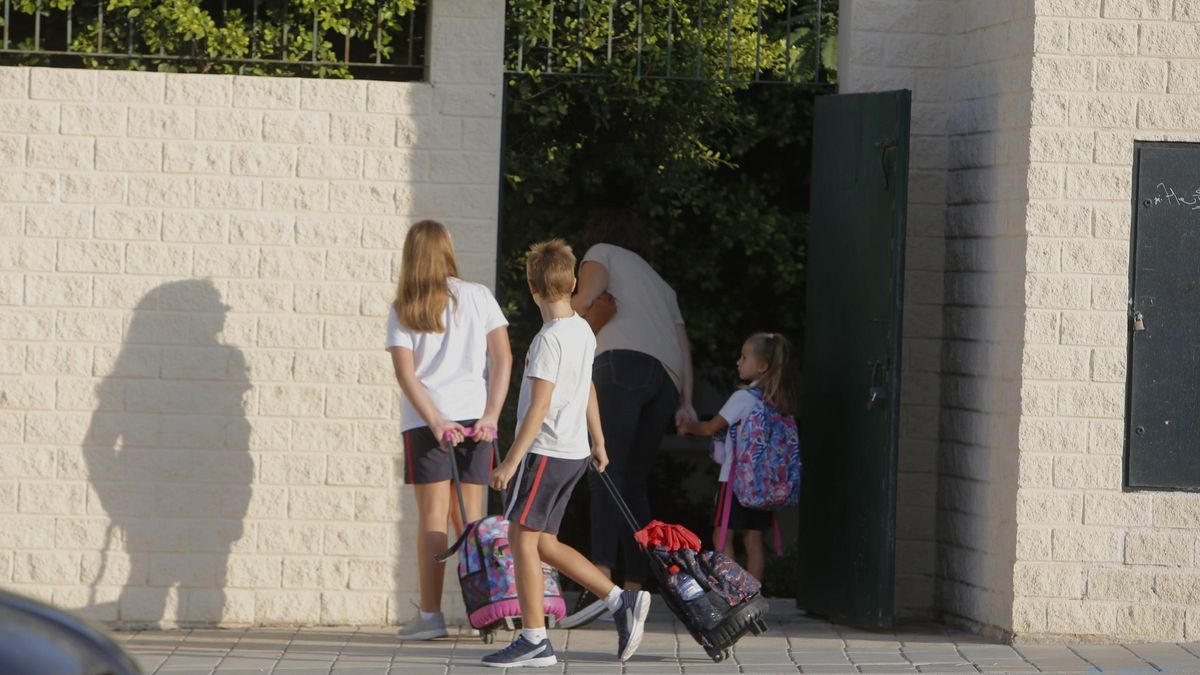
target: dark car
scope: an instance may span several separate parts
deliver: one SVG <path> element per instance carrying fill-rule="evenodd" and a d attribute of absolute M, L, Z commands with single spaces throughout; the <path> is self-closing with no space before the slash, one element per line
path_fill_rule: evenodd
<path fill-rule="evenodd" d="M 73 614 L 25 597 L 0 590 L 0 674 L 13 675 L 141 675 L 142 671 L 132 657 L 121 648 L 104 630 Z"/>

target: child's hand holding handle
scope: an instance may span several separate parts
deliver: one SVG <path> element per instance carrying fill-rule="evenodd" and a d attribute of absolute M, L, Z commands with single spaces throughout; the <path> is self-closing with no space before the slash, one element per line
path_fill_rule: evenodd
<path fill-rule="evenodd" d="M 442 433 L 442 442 L 444 447 L 448 448 L 453 447 L 461 443 L 467 438 L 473 438 L 478 441 L 483 442 L 494 439 L 498 431 L 495 426 L 473 427 L 463 427 L 452 422 Z"/>
<path fill-rule="evenodd" d="M 463 442 L 466 437 L 466 428 L 456 422 L 450 421 L 443 421 L 442 423 L 430 425 L 435 437 L 441 440 L 440 447 L 445 451 Z"/>
<path fill-rule="evenodd" d="M 495 421 L 483 418 L 478 420 L 469 430 L 473 432 L 473 437 L 477 442 L 485 443 L 498 439 L 498 432 Z M 467 434 L 468 436 L 472 436 L 472 434 Z"/>

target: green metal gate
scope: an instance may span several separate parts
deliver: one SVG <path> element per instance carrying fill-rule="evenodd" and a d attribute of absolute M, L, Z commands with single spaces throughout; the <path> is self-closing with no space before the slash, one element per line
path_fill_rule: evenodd
<path fill-rule="evenodd" d="M 809 239 L 806 349 L 805 353 L 804 460 L 800 537 L 805 552 L 801 559 L 798 605 L 812 612 L 861 625 L 881 627 L 891 625 L 893 610 L 901 336 L 910 92 L 823 96 L 816 107 L 812 215 Z"/>

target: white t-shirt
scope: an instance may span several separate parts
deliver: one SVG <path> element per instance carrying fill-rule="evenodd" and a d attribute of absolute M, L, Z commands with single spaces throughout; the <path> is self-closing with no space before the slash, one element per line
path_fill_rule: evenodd
<path fill-rule="evenodd" d="M 597 353 L 621 349 L 641 352 L 654 357 L 661 362 L 678 389 L 681 385 L 681 375 L 683 371 L 683 353 L 679 342 L 676 325 L 684 325 L 675 292 L 643 258 L 630 250 L 610 244 L 596 244 L 586 251 L 583 261 L 598 263 L 607 269 L 609 276 L 608 292 L 616 299 L 617 312 L 597 335 Z"/>
<path fill-rule="evenodd" d="M 729 424 L 730 430 L 735 425 L 745 420 L 758 400 L 748 389 L 743 389 L 733 393 L 717 414 Z M 727 482 L 732 464 L 733 450 L 736 439 L 727 433 L 724 440 L 714 439 L 713 458 L 722 465 L 718 482 Z"/>
<path fill-rule="evenodd" d="M 451 294 L 443 319 L 446 330 L 442 333 L 413 331 L 400 326 L 394 306 L 389 313 L 386 348 L 400 347 L 413 351 L 415 375 L 428 392 L 435 406 L 448 421 L 476 419 L 483 414 L 487 399 L 486 369 L 487 363 L 487 333 L 509 325 L 491 291 L 485 286 L 451 277 L 448 281 Z M 428 425 L 403 393 L 401 399 L 401 431 Z"/>
<path fill-rule="evenodd" d="M 587 431 L 587 409 L 592 378 L 592 366 L 596 348 L 596 340 L 588 323 L 575 313 L 570 317 L 550 320 L 531 341 L 525 364 L 524 376 L 521 385 L 518 406 L 518 430 L 530 407 L 531 389 L 531 377 L 555 383 L 550 407 L 529 452 L 564 459 L 581 459 L 590 456 L 590 446 Z"/>

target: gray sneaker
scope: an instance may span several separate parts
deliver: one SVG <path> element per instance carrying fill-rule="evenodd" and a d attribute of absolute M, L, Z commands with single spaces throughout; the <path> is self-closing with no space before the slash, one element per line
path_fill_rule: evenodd
<path fill-rule="evenodd" d="M 425 641 L 448 636 L 443 615 L 439 612 L 429 619 L 423 619 L 419 612 L 398 631 L 398 637 L 403 641 Z"/>

